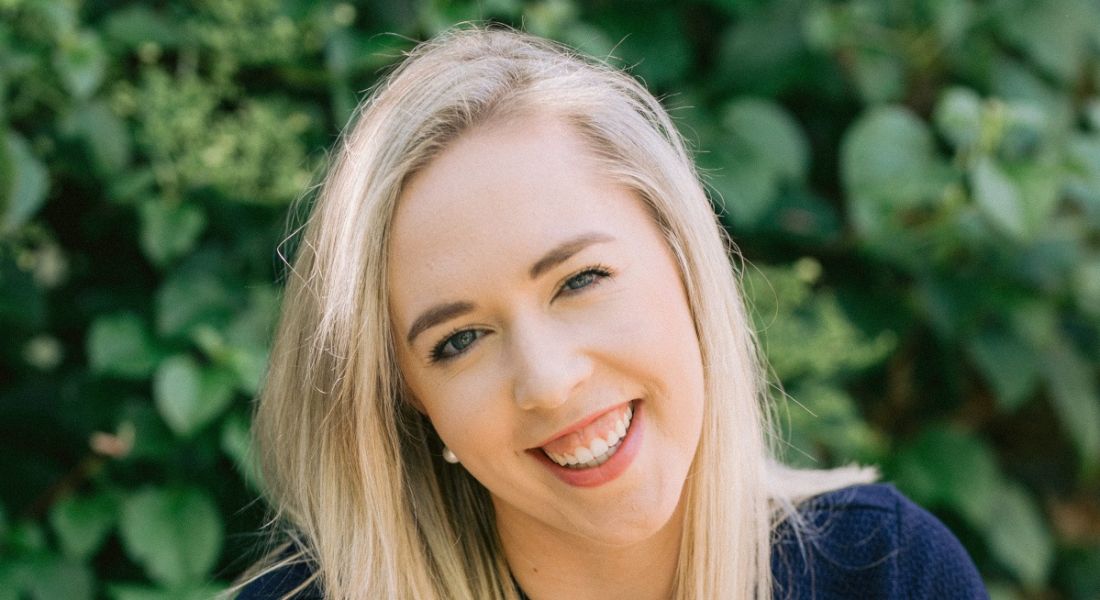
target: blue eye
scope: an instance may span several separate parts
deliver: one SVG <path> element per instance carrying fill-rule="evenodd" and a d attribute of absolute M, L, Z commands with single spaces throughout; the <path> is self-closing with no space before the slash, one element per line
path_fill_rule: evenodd
<path fill-rule="evenodd" d="M 587 286 L 594 282 L 597 276 L 594 272 L 584 272 L 573 277 L 566 281 L 564 288 L 571 290 L 576 290 Z"/>
<path fill-rule="evenodd" d="M 485 333 L 479 330 L 468 330 L 459 331 L 445 338 L 434 347 L 431 352 L 431 358 L 432 362 L 437 362 L 458 356 L 463 352 Z"/>
<path fill-rule="evenodd" d="M 610 276 L 610 271 L 603 267 L 591 267 L 571 277 L 564 282 L 562 286 L 562 292 L 569 293 L 575 292 L 599 283 L 603 279 Z"/>

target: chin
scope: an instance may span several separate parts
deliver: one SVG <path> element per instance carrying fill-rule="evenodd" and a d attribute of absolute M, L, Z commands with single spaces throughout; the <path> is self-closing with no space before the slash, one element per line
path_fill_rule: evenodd
<path fill-rule="evenodd" d="M 682 520 L 681 499 L 682 494 L 677 492 L 654 490 L 645 496 L 632 498 L 625 498 L 620 502 L 615 502 L 613 509 L 602 511 L 587 511 L 578 521 L 573 523 L 574 533 L 595 542 L 611 547 L 626 547 L 649 539 L 670 527 L 679 528 Z"/>

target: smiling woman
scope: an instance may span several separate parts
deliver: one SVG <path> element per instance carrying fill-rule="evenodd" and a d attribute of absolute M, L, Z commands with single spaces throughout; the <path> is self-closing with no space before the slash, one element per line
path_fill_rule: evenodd
<path fill-rule="evenodd" d="M 451 32 L 418 47 L 370 98 L 349 130 L 303 234 L 255 424 L 279 545 L 244 585 L 242 597 L 417 598 L 435 599 L 584 598 L 982 597 L 981 584 L 957 542 L 933 519 L 884 486 L 855 486 L 874 478 L 869 470 L 794 471 L 772 459 L 760 365 L 723 236 L 680 138 L 660 104 L 631 77 L 547 42 L 510 31 L 471 29 Z"/>
<path fill-rule="evenodd" d="M 464 469 L 489 491 L 504 555 L 523 589 L 539 597 L 561 594 L 560 582 L 590 571 L 588 590 L 603 597 L 671 591 L 675 560 L 680 537 L 682 516 L 673 519 L 700 435 L 704 398 L 702 362 L 692 317 L 674 256 L 644 202 L 628 188 L 605 176 L 581 139 L 561 117 L 540 114 L 517 116 L 482 125 L 454 142 L 408 182 L 399 198 L 391 232 L 388 275 L 392 321 L 398 332 L 436 298 L 454 298 L 468 309 L 424 329 L 421 339 L 397 345 L 397 358 L 412 404 L 422 410 Z"/>

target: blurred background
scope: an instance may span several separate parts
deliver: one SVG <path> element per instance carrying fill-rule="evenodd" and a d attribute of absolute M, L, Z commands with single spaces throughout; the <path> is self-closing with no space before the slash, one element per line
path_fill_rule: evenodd
<path fill-rule="evenodd" d="M 715 204 L 744 255 L 744 281 L 776 380 L 775 405 L 787 459 L 800 465 L 879 464 L 886 479 L 945 521 L 974 557 L 995 599 L 1100 599 L 1100 6 L 1091 0 L 698 0 L 693 2 L 541 0 L 314 2 L 304 0 L 80 1 L 0 0 L 0 530 L 0 599 L 198 599 L 214 595 L 255 559 L 264 511 L 247 457 L 250 404 L 262 377 L 284 271 L 279 254 L 291 202 L 305 193 L 364 90 L 413 43 L 462 20 L 489 18 L 553 38 L 631 70 L 664 100 L 695 150 Z"/>

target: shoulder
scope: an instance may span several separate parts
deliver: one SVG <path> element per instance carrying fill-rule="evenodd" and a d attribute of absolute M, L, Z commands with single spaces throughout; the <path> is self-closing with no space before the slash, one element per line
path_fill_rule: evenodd
<path fill-rule="evenodd" d="M 941 598 L 979 599 L 988 598 L 976 569 L 960 543 L 941 522 L 906 498 L 890 485 L 855 486 L 824 494 L 805 502 L 800 508 L 801 526 L 794 526 L 789 520 L 777 529 L 772 558 L 772 568 L 776 585 L 775 599 L 830 598 L 906 598 L 910 599 Z"/>
<path fill-rule="evenodd" d="M 236 597 L 236 600 L 280 600 L 284 598 L 296 600 L 320 600 L 322 596 L 317 588 L 311 581 L 313 570 L 307 563 L 300 562 L 285 565 L 263 574 L 247 583 Z"/>

